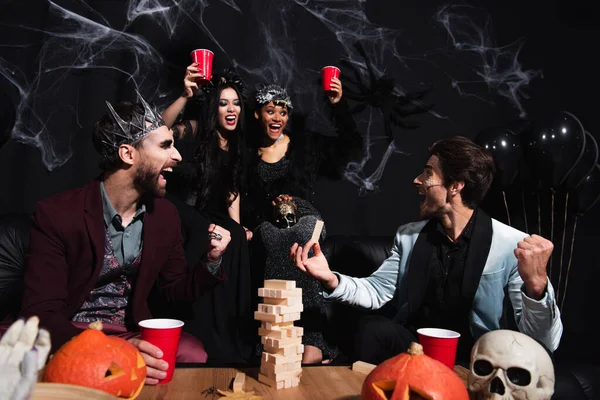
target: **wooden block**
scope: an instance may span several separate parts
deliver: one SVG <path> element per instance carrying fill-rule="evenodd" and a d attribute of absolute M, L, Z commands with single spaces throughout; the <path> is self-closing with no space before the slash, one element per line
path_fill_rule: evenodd
<path fill-rule="evenodd" d="M 264 283 L 264 288 L 273 289 L 279 289 L 288 290 L 296 288 L 296 283 L 295 281 L 287 280 L 277 280 L 274 279 L 270 280 L 265 280 Z"/>
<path fill-rule="evenodd" d="M 377 366 L 372 364 L 360 361 L 357 361 L 352 364 L 352 370 L 361 373 L 368 374 Z"/>
<path fill-rule="evenodd" d="M 275 307 L 280 307 L 281 314 L 287 314 L 303 312 L 303 304 L 299 304 L 288 306 L 277 306 Z"/>
<path fill-rule="evenodd" d="M 285 322 L 289 322 L 293 324 L 293 320 L 294 321 L 300 320 L 301 317 L 299 312 L 287 314 L 270 314 L 258 311 L 254 311 L 254 319 L 259 320 L 265 323 L 277 324 Z"/>
<path fill-rule="evenodd" d="M 297 387 L 299 383 L 299 376 L 292 376 L 279 380 L 274 379 L 263 374 L 259 372 L 258 377 L 259 381 L 277 389 L 288 388 L 294 387 L 294 383 Z M 300 373 L 301 376 L 301 370 Z"/>
<path fill-rule="evenodd" d="M 273 314 L 268 314 L 261 312 L 255 311 L 254 314 L 254 318 L 255 320 L 259 320 L 265 322 L 275 322 L 273 323 L 283 322 L 283 317 L 279 315 Z"/>
<path fill-rule="evenodd" d="M 311 239 L 311 241 L 316 242 L 318 242 L 321 234 L 324 223 L 322 220 L 317 220 Z"/>
<path fill-rule="evenodd" d="M 299 378 L 302 374 L 302 369 L 298 369 L 296 370 L 286 371 L 284 372 L 276 373 L 271 376 L 267 376 L 277 382 L 283 380 L 290 380 L 293 378 Z"/>
<path fill-rule="evenodd" d="M 280 339 L 287 338 L 287 330 L 275 329 L 277 330 L 268 330 L 264 328 L 260 327 L 259 329 L 258 327 L 258 335 L 262 337 L 267 337 L 276 338 Z"/>
<path fill-rule="evenodd" d="M 281 346 L 277 347 L 269 345 L 265 343 L 263 346 L 265 352 L 272 354 L 280 354 L 284 356 L 290 356 L 304 353 L 303 352 L 303 345 L 294 344 Z"/>
<path fill-rule="evenodd" d="M 274 329 L 269 330 L 261 326 L 258 330 L 258 335 L 262 337 L 267 337 L 279 339 L 292 338 L 298 338 L 303 336 L 303 327 L 297 327 L 293 326 L 289 327 L 273 327 Z"/>
<path fill-rule="evenodd" d="M 258 335 L 262 337 L 282 338 L 286 337 L 286 331 L 284 330 L 268 330 L 261 327 L 262 328 L 258 328 Z"/>
<path fill-rule="evenodd" d="M 246 375 L 243 373 L 241 373 L 237 372 L 233 382 L 233 392 L 242 391 L 245 383 L 245 379 Z"/>
<path fill-rule="evenodd" d="M 293 378 L 299 378 L 302 374 L 302 367 L 298 368 L 282 370 L 279 372 L 274 372 L 277 370 L 275 365 L 266 363 L 261 363 L 260 373 L 277 382 Z M 295 362 L 294 366 L 297 364 Z"/>
<path fill-rule="evenodd" d="M 266 376 L 271 377 L 275 374 L 289 371 L 300 370 L 301 368 L 301 361 L 298 361 L 285 364 L 275 364 L 264 362 L 262 362 L 260 368 L 260 372 Z"/>
<path fill-rule="evenodd" d="M 302 361 L 302 354 L 296 354 L 288 356 L 285 356 L 281 354 L 277 354 L 264 352 L 262 354 L 261 363 L 269 363 L 277 365 L 286 364 Z"/>
<path fill-rule="evenodd" d="M 263 321 L 261 325 L 265 329 L 270 330 L 274 330 L 281 329 L 281 328 L 293 326 L 293 321 L 279 322 L 277 322 Z"/>
<path fill-rule="evenodd" d="M 277 305 L 290 306 L 300 304 L 302 304 L 302 297 L 275 298 L 266 297 L 262 300 L 266 304 Z"/>
<path fill-rule="evenodd" d="M 303 310 L 303 304 L 299 304 L 291 306 L 272 305 L 268 304 L 260 303 L 258 306 L 258 311 L 263 313 L 280 315 L 287 314 L 302 312 Z"/>
<path fill-rule="evenodd" d="M 302 297 L 302 289 L 298 288 L 287 290 L 278 289 L 258 288 L 258 296 L 262 297 L 275 298 L 301 297 Z"/>
<path fill-rule="evenodd" d="M 263 304 L 261 303 L 262 304 L 258 304 L 258 312 L 264 313 L 267 314 L 279 315 L 280 314 L 275 307 L 279 307 L 280 306 L 275 306 Z"/>
<path fill-rule="evenodd" d="M 287 334 L 287 337 L 302 337 L 303 335 L 303 327 L 295 327 L 292 329 L 286 330 Z"/>
<path fill-rule="evenodd" d="M 270 378 L 260 373 L 259 372 L 258 377 L 259 382 L 261 382 L 277 389 L 280 389 L 284 388 L 284 383 L 283 381 L 277 382 Z"/>
<path fill-rule="evenodd" d="M 302 339 L 301 337 L 297 338 L 289 338 L 281 339 L 266 337 L 261 337 L 266 341 L 262 344 L 265 344 L 270 347 L 277 348 L 282 348 L 287 347 L 293 345 L 297 345 L 301 344 Z"/>
<path fill-rule="evenodd" d="M 267 336 L 261 336 L 261 343 L 270 347 L 271 348 L 280 349 L 282 348 L 301 344 L 302 337 L 292 338 L 275 338 Z"/>
<path fill-rule="evenodd" d="M 290 322 L 300 320 L 301 318 L 300 312 L 296 312 L 294 313 L 277 315 L 282 319 L 282 322 Z"/>

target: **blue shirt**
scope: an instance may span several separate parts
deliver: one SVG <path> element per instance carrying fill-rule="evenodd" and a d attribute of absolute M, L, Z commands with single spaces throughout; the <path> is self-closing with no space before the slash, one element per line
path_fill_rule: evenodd
<path fill-rule="evenodd" d="M 122 218 L 116 211 L 110 201 L 105 190 L 103 181 L 100 186 L 102 198 L 105 225 L 108 229 L 113 248 L 120 265 L 128 265 L 133 261 L 141 250 L 142 242 L 143 219 L 146 209 L 144 203 L 138 208 L 131 222 L 125 228 L 122 224 Z"/>
<path fill-rule="evenodd" d="M 122 224 L 122 218 L 116 211 L 110 201 L 105 190 L 103 181 L 100 186 L 102 198 L 105 226 L 108 228 L 110 237 L 115 254 L 120 265 L 128 265 L 133 261 L 141 250 L 142 245 L 143 223 L 143 219 L 146 209 L 144 203 L 138 208 L 131 222 L 125 228 Z M 220 272 L 221 259 L 216 263 L 205 262 L 207 269 L 214 275 L 218 275 Z"/>

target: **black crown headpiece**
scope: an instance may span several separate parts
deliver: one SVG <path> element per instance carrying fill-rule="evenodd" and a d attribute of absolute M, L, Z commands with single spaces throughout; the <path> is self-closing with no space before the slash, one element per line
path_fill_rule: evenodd
<path fill-rule="evenodd" d="M 226 69 L 220 74 L 214 74 L 210 81 L 205 85 L 201 87 L 202 94 L 207 97 L 217 88 L 223 85 L 230 86 L 234 86 L 240 94 L 242 96 L 244 96 L 244 83 L 241 77 L 237 73 L 230 69 Z"/>
<path fill-rule="evenodd" d="M 149 133 L 165 125 L 165 123 L 160 113 L 149 105 L 136 89 L 138 103 L 142 105 L 142 113 L 138 112 L 133 107 L 131 121 L 126 121 L 121 118 L 110 103 L 106 101 L 107 106 L 110 118 L 117 124 L 111 129 L 101 129 L 102 137 L 102 156 L 107 157 L 114 153 L 122 144 L 134 144 L 140 141 Z"/>

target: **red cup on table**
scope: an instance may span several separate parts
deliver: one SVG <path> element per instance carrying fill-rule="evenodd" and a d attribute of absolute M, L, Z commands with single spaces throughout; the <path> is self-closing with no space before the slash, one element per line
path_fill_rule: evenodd
<path fill-rule="evenodd" d="M 455 362 L 458 342 L 460 337 L 460 333 L 451 330 L 435 328 L 422 328 L 417 330 L 419 338 L 419 343 L 423 346 L 423 350 L 426 355 L 441 362 L 453 370 Z"/>
<path fill-rule="evenodd" d="M 207 83 L 211 80 L 212 76 L 212 68 L 214 53 L 207 49 L 196 49 L 191 52 L 191 56 L 192 62 L 197 63 L 198 73 L 204 75 L 204 78 L 198 78 L 197 81 L 203 83 Z"/>
<path fill-rule="evenodd" d="M 340 78 L 340 72 L 341 72 L 339 68 L 335 66 L 324 66 L 321 71 L 322 77 L 322 81 L 323 89 L 328 96 L 334 95 L 334 93 L 331 89 L 331 78 Z"/>
<path fill-rule="evenodd" d="M 184 322 L 173 319 L 148 319 L 139 322 L 141 335 L 141 339 L 147 341 L 160 349 L 163 353 L 162 359 L 168 363 L 168 368 L 166 377 L 158 382 L 158 384 L 165 384 L 172 380 L 176 362 L 176 357 L 178 350 L 182 329 Z"/>

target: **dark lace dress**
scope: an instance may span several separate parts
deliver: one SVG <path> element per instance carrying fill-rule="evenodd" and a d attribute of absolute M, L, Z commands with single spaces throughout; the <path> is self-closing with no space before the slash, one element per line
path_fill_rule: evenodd
<path fill-rule="evenodd" d="M 186 319 L 184 329 L 202 341 L 208 354 L 208 362 L 215 364 L 244 363 L 251 357 L 256 333 L 253 323 L 249 248 L 244 229 L 227 214 L 226 196 L 223 177 L 216 179 L 212 190 L 213 194 L 202 209 L 195 208 L 195 166 L 190 160 L 194 160 L 197 146 L 194 140 L 176 140 L 176 146 L 185 160 L 168 179 L 167 197 L 177 208 L 181 220 L 185 254 L 189 266 L 194 266 L 205 257 L 207 251 L 209 223 L 214 223 L 228 230 L 231 235 L 231 240 L 223 257 L 221 266 L 225 271 L 227 279 L 191 305 L 179 305 L 179 312 Z M 220 171 L 227 173 L 230 161 L 229 152 L 219 150 Z"/>
<path fill-rule="evenodd" d="M 292 136 L 286 153 L 282 159 L 274 163 L 264 162 L 254 151 L 248 174 L 248 187 L 242 199 L 242 223 L 256 232 L 251 244 L 253 278 L 253 293 L 262 285 L 264 279 L 284 279 L 295 280 L 298 287 L 303 287 L 303 298 L 304 310 L 301 319 L 297 324 L 305 327 L 304 344 L 321 348 L 325 360 L 337 356 L 337 347 L 326 340 L 327 332 L 327 321 L 321 287 L 318 282 L 301 274 L 285 255 L 295 241 L 303 244 L 310 239 L 317 218 L 322 219 L 311 203 L 314 187 L 319 177 L 339 178 L 346 163 L 355 157 L 362 148 L 363 142 L 350 113 L 347 103 L 343 100 L 331 108 L 338 136 L 327 136 L 312 132 L 303 132 L 297 136 Z M 273 208 L 272 201 L 280 194 L 292 195 L 298 206 L 298 224 L 292 228 L 279 230 L 271 224 Z M 259 301 L 257 298 L 253 304 L 255 310 Z"/>
<path fill-rule="evenodd" d="M 337 133 L 334 137 L 315 132 L 305 131 L 293 133 L 285 156 L 279 161 L 275 163 L 268 163 L 262 160 L 258 154 L 257 149 L 251 149 L 248 158 L 249 163 L 246 173 L 246 183 L 241 208 L 243 225 L 250 229 L 254 228 L 264 221 L 271 218 L 273 198 L 281 194 L 287 194 L 307 200 L 312 204 L 315 184 L 320 177 L 326 177 L 330 179 L 341 179 L 344 168 L 348 162 L 357 159 L 363 148 L 363 140 L 352 117 L 347 102 L 343 99 L 338 103 L 330 107 L 330 109 Z"/>

